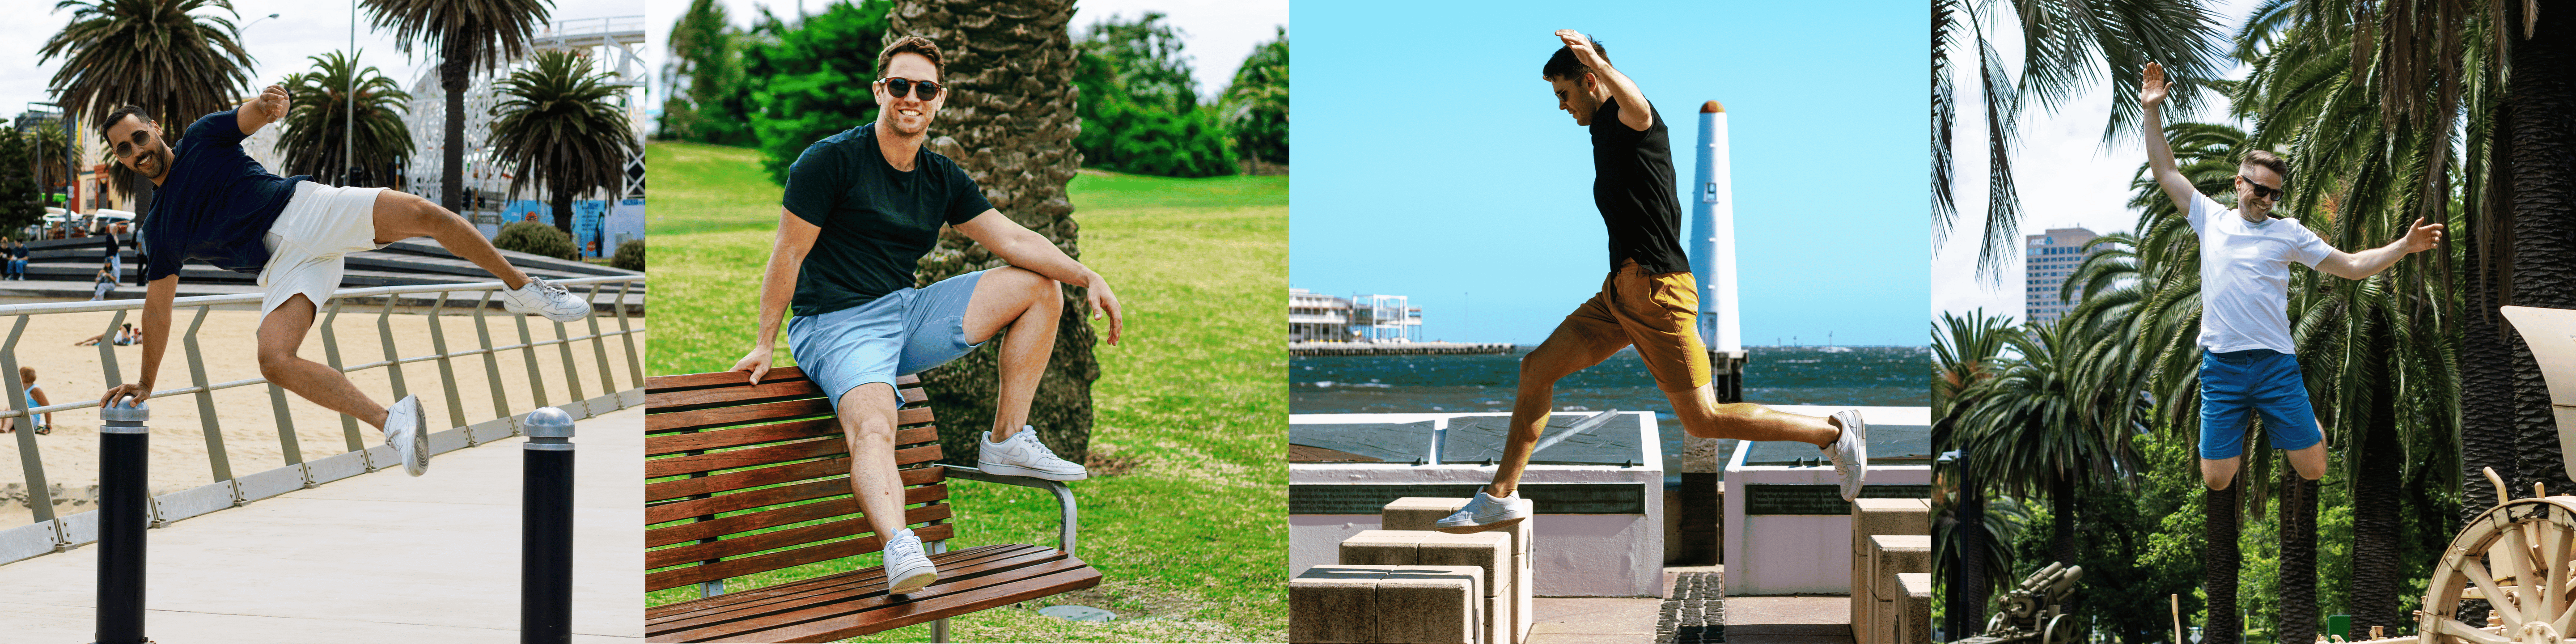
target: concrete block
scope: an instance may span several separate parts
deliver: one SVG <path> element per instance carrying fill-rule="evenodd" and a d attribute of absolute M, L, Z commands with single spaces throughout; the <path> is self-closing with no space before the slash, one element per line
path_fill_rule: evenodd
<path fill-rule="evenodd" d="M 1420 531 L 1366 530 L 1345 539 L 1339 545 L 1338 563 L 1345 565 L 1409 565 L 1415 563 L 1421 534 L 1439 534 Z"/>
<path fill-rule="evenodd" d="M 1506 532 L 1451 534 L 1429 531 L 1393 530 L 1367 530 L 1342 541 L 1339 557 L 1344 565 L 1469 566 L 1479 569 L 1484 612 L 1493 617 L 1484 626 L 1485 637 L 1497 644 L 1516 644 L 1516 633 L 1526 633 L 1527 612 L 1516 608 L 1527 602 L 1526 577 L 1508 550 L 1513 538 Z"/>
<path fill-rule="evenodd" d="M 1931 560 L 1931 537 L 1922 535 L 1881 535 L 1871 537 L 1871 560 L 1875 573 L 1872 585 L 1873 598 L 1879 600 L 1894 600 L 1902 598 L 1893 576 L 1908 573 L 1929 573 Z"/>
<path fill-rule="evenodd" d="M 1485 633 L 1490 620 L 1484 619 L 1483 608 L 1489 602 L 1479 581 L 1484 572 L 1468 567 L 1410 566 L 1390 571 L 1378 582 L 1375 595 L 1379 644 L 1491 644 Z"/>
<path fill-rule="evenodd" d="M 1485 572 L 1473 566 L 1336 565 L 1311 567 L 1290 581 L 1290 641 L 1338 644 L 1490 644 L 1485 638 L 1487 597 L 1481 583 Z"/>
<path fill-rule="evenodd" d="M 1382 510 L 1382 528 L 1388 530 L 1409 530 L 1432 531 L 1436 521 L 1454 513 L 1471 500 L 1466 498 L 1424 497 L 1403 497 L 1386 504 Z"/>
<path fill-rule="evenodd" d="M 1900 573 L 1897 577 L 1897 582 L 1905 597 L 1898 601 L 1902 606 L 1897 624 L 1897 636 L 1895 641 L 1899 644 L 1930 644 L 1932 581 L 1929 573 Z"/>
<path fill-rule="evenodd" d="M 1525 644 L 1533 629 L 1534 589 L 1534 568 L 1523 564 L 1518 570 L 1510 592 L 1513 599 L 1509 615 L 1513 625 L 1508 644 Z"/>
<path fill-rule="evenodd" d="M 1930 535 L 1930 509 L 1928 499 L 1885 499 L 1863 498 L 1852 501 L 1850 520 L 1851 532 L 1848 612 L 1856 639 L 1867 642 L 1876 634 L 1888 632 L 1885 627 L 1874 623 L 1873 616 L 1878 612 L 1873 599 L 1879 595 L 1871 589 L 1882 575 L 1871 569 L 1871 538 L 1883 535 Z"/>
<path fill-rule="evenodd" d="M 1377 584 L 1393 566 L 1314 566 L 1291 579 L 1289 586 L 1290 629 L 1289 638 L 1293 642 L 1331 644 L 1361 644 L 1377 642 L 1375 609 Z"/>

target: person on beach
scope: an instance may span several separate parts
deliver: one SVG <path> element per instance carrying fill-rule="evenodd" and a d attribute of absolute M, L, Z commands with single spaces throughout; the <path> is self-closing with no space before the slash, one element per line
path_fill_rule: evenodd
<path fill-rule="evenodd" d="M 100 122 L 100 131 L 119 163 L 159 186 L 149 211 L 142 216 L 139 240 L 150 252 L 141 272 L 147 286 L 141 324 L 145 347 L 138 381 L 114 385 L 101 399 L 102 406 L 129 394 L 137 405 L 150 397 L 169 337 L 172 307 L 183 261 L 197 260 L 222 269 L 251 274 L 265 291 L 255 349 L 262 377 L 310 401 L 378 427 L 412 476 L 424 474 L 428 459 L 426 419 L 417 396 L 406 396 L 388 408 L 379 404 L 336 369 L 297 355 L 320 306 L 342 282 L 346 253 L 370 250 L 413 236 L 432 236 L 450 253 L 474 263 L 504 281 L 504 307 L 514 314 L 536 313 L 561 323 L 583 319 L 592 309 L 585 299 L 512 267 L 466 219 L 421 197 L 381 188 L 327 186 L 305 176 L 283 177 L 272 174 L 245 154 L 241 143 L 256 131 L 286 116 L 291 103 L 284 87 L 272 85 L 237 108 L 208 114 L 189 125 L 174 147 L 165 141 L 162 129 L 137 106 L 117 107 Z"/>
<path fill-rule="evenodd" d="M 93 296 L 90 301 L 99 301 L 107 299 L 108 295 L 112 293 L 117 284 L 116 278 L 111 268 L 103 264 L 94 277 Z"/>
<path fill-rule="evenodd" d="M 1590 132 L 1596 173 L 1592 196 L 1608 229 L 1610 270 L 1597 293 L 1567 316 L 1544 342 L 1521 359 L 1507 442 L 1492 482 L 1456 513 L 1437 522 L 1436 529 L 1446 532 L 1475 532 L 1513 525 L 1533 514 L 1533 504 L 1517 495 L 1517 486 L 1550 415 L 1554 385 L 1559 379 L 1599 363 L 1633 344 L 1689 435 L 1757 441 L 1795 441 L 1818 445 L 1841 478 L 1841 497 L 1855 498 L 1866 475 L 1866 427 L 1856 409 L 1819 418 L 1777 411 L 1750 403 L 1716 403 L 1708 354 L 1696 330 L 1697 285 L 1679 241 L 1681 216 L 1665 118 L 1647 101 L 1637 83 L 1614 68 L 1600 43 L 1572 29 L 1554 33 L 1562 45 L 1542 67 L 1542 79 L 1552 87 L 1559 107 Z"/>
<path fill-rule="evenodd" d="M 29 257 L 27 248 L 23 240 L 19 240 L 10 244 L 8 248 L 4 249 L 8 259 L 8 277 L 21 281 L 25 281 Z"/>
<path fill-rule="evenodd" d="M 986 472 L 1070 482 L 1088 477 L 1084 466 L 1057 458 L 1025 422 L 1037 386 L 1050 358 L 1062 305 L 1059 282 L 1082 286 L 1095 313 L 1108 315 L 1107 342 L 1117 344 L 1123 315 L 1107 280 L 991 206 L 973 180 L 950 158 L 924 149 L 927 129 L 947 99 L 941 49 L 926 37 L 902 37 L 886 46 L 876 60 L 878 120 L 810 144 L 790 168 L 774 250 L 763 277 L 754 348 L 734 366 L 756 384 L 770 369 L 780 320 L 792 305 L 786 331 L 800 367 L 828 395 L 850 444 L 853 491 L 872 529 L 883 538 L 889 593 L 911 593 L 937 580 L 937 572 L 903 518 L 903 489 L 893 449 L 899 401 L 895 378 L 946 363 L 1009 329 L 999 350 L 998 402 L 993 424 L 980 440 L 979 468 Z M 1009 264 L 913 288 L 916 262 L 933 248 L 943 224 L 974 240 Z"/>
<path fill-rule="evenodd" d="M 120 328 L 114 331 L 112 339 L 105 333 L 76 342 L 74 346 L 95 346 L 104 340 L 115 346 L 126 346 L 139 341 L 140 336 L 131 323 L 123 323 Z"/>
<path fill-rule="evenodd" d="M 2325 475 L 2326 447 L 2298 363 L 2287 314 L 2289 266 L 2294 261 L 2326 274 L 2353 280 L 2367 279 L 2410 254 L 2439 247 L 2445 225 L 2417 220 L 2405 236 L 2388 245 L 2351 254 L 2337 250 L 2296 219 L 2278 217 L 2272 210 L 2286 194 L 2287 162 L 2268 150 L 2245 151 L 2234 183 L 2237 209 L 2230 210 L 2199 191 L 2178 169 L 2161 121 L 2161 106 L 2170 88 L 2158 63 L 2146 65 L 2140 99 L 2150 172 L 2199 239 L 2202 315 L 2197 345 L 2204 351 L 2200 368 L 2200 461 L 2205 484 L 2211 490 L 2227 489 L 2237 471 L 2251 417 L 2261 414 L 2271 447 L 2287 451 L 2290 463 L 2301 477 L 2313 481 Z"/>
<path fill-rule="evenodd" d="M 50 400 L 36 383 L 36 371 L 31 367 L 21 367 L 19 371 L 22 386 L 30 403 L 29 409 L 51 405 Z M 52 414 L 36 414 L 30 425 L 35 428 L 35 432 L 40 435 L 50 434 L 51 430 L 50 422 Z M 18 417 L 0 418 L 0 433 L 10 433 L 16 431 Z"/>

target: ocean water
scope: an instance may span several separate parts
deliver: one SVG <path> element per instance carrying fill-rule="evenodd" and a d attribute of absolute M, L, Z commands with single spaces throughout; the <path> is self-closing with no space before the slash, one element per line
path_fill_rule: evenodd
<path fill-rule="evenodd" d="M 1509 412 L 1513 404 L 1518 360 L 1535 346 L 1523 344 L 1510 355 L 1332 356 L 1290 358 L 1291 410 L 1292 414 L 1463 412 Z M 1823 347 L 1748 347 L 1744 399 L 1753 403 L 1873 406 L 1926 406 L 1932 358 L 1927 347 L 1846 347 L 1830 351 Z M 1606 361 L 1558 381 L 1551 404 L 1559 412 L 1618 410 L 1655 412 L 1666 458 L 1679 458 L 1683 430 L 1672 418 L 1672 408 L 1633 349 L 1624 349 Z M 1734 446 L 1729 440 L 1722 449 L 1730 454 Z"/>

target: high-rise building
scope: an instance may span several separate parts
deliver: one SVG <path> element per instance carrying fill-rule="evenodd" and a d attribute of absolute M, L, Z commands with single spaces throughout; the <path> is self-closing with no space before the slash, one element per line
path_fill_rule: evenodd
<path fill-rule="evenodd" d="M 2084 245 L 2097 237 L 2095 232 L 2083 228 L 2047 229 L 2043 235 L 2026 235 L 2026 318 L 2034 323 L 2051 324 L 2072 310 L 2080 299 L 2080 294 L 2067 294 L 2068 300 L 2060 301 L 2062 288 L 2086 255 Z"/>

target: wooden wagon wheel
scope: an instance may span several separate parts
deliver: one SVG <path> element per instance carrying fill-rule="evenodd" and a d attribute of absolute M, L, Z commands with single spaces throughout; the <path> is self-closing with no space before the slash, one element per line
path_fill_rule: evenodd
<path fill-rule="evenodd" d="M 2418 618 L 2418 642 L 2424 644 L 2559 644 L 2559 634 L 2570 632 L 2571 619 L 2576 619 L 2576 601 L 2571 601 L 2571 565 L 2576 565 L 2576 495 L 2511 500 L 2483 513 L 2463 528 L 2434 570 Z M 2462 599 L 2485 599 L 2502 618 L 2502 628 L 2487 630 L 2488 615 L 2455 615 Z"/>

